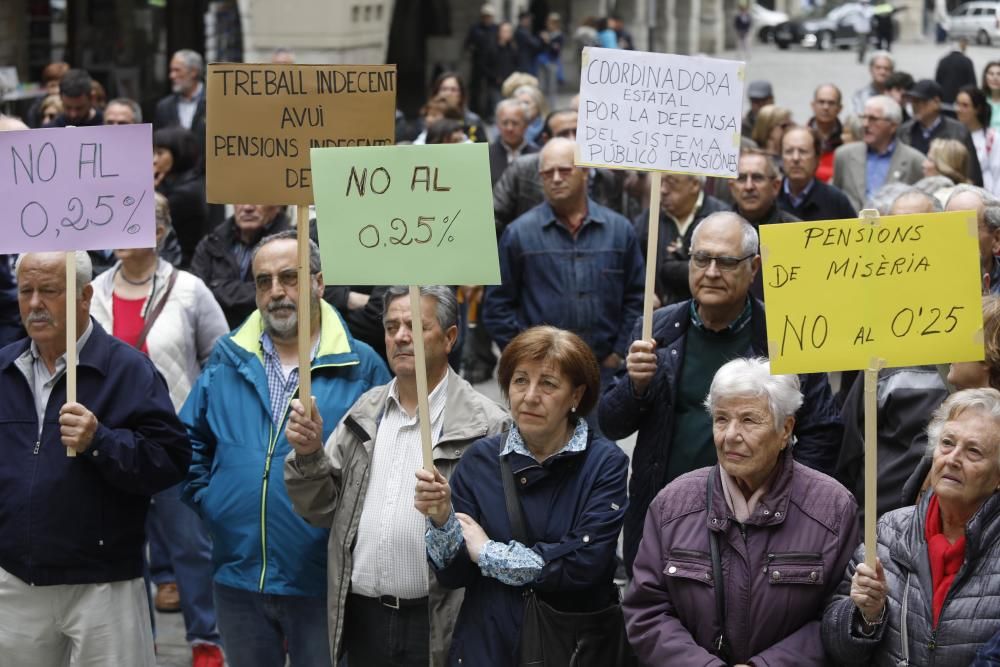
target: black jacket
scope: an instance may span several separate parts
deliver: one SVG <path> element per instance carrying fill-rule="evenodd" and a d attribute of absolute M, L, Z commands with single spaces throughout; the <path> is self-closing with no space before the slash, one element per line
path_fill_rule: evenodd
<path fill-rule="evenodd" d="M 959 51 L 955 50 L 941 58 L 936 68 L 935 81 L 942 87 L 942 102 L 947 105 L 952 105 L 956 98 L 958 90 L 965 85 L 977 85 L 976 74 L 972 60 Z"/>
<path fill-rule="evenodd" d="M 177 126 L 181 125 L 178 109 L 179 94 L 171 94 L 157 101 L 155 109 L 153 123 L 155 129 Z M 207 88 L 203 88 L 195 110 L 190 130 L 198 137 L 200 142 L 204 144 L 204 137 L 206 118 L 206 102 Z"/>
<path fill-rule="evenodd" d="M 656 277 L 656 294 L 664 305 L 691 298 L 688 277 L 689 248 L 694 230 L 701 220 L 713 213 L 730 210 L 728 205 L 715 197 L 705 194 L 701 206 L 695 213 L 694 218 L 686 230 L 679 250 L 668 254 L 665 248 L 678 239 L 678 229 L 674 221 L 661 211 L 659 218 L 659 223 Z M 645 258 L 648 245 L 649 227 L 649 210 L 646 210 L 633 220 Z"/>
<path fill-rule="evenodd" d="M 857 217 L 857 213 L 846 196 L 840 189 L 815 179 L 811 188 L 799 206 L 793 204 L 791 198 L 785 191 L 783 182 L 779 195 L 777 203 L 780 209 L 795 216 L 804 221 L 836 220 L 853 218 Z"/>
<path fill-rule="evenodd" d="M 507 153 L 501 139 L 497 140 L 489 144 L 489 156 L 491 180 L 491 186 L 495 186 L 501 176 L 508 166 Z M 526 142 L 518 157 L 540 152 L 540 147 L 532 142 Z"/>
<path fill-rule="evenodd" d="M 929 149 L 930 142 L 937 138 L 945 138 L 958 140 L 965 145 L 969 154 L 969 164 L 967 175 L 973 184 L 981 187 L 983 183 L 982 173 L 976 149 L 968 129 L 961 122 L 941 114 L 940 116 L 941 122 L 933 131 L 930 138 L 925 140 L 919 123 L 916 119 L 912 119 L 902 124 L 897 132 L 897 138 L 904 143 L 920 151 L 926 155 Z"/>
<path fill-rule="evenodd" d="M 797 222 L 801 221 L 798 217 L 793 214 L 781 209 L 777 206 L 778 202 L 777 199 L 771 209 L 763 216 L 757 220 L 748 220 L 759 231 L 760 225 L 773 224 L 777 224 L 789 222 Z M 763 273 L 763 266 L 757 273 L 751 285 L 750 292 L 756 299 L 764 300 Z M 735 205 L 734 209 L 738 214 L 743 215 Z"/>
<path fill-rule="evenodd" d="M 158 191 L 168 199 L 171 221 L 181 248 L 182 255 L 181 266 L 186 267 L 190 265 L 196 248 L 200 240 L 209 232 L 208 209 L 205 199 L 205 179 L 195 168 L 178 174 L 168 174 L 160 184 Z"/>

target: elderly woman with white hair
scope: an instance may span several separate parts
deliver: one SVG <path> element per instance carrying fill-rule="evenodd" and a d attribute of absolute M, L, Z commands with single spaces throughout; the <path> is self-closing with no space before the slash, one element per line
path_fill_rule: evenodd
<path fill-rule="evenodd" d="M 718 464 L 682 475 L 664 488 L 650 506 L 624 607 L 630 642 L 642 665 L 825 665 L 826 660 L 820 640 L 820 624 L 824 607 L 858 542 L 857 506 L 851 495 L 832 478 L 796 463 L 790 453 L 795 415 L 803 400 L 797 375 L 771 375 L 766 359 L 737 359 L 724 364 L 715 375 L 705 404 L 711 414 Z"/>
<path fill-rule="evenodd" d="M 934 413 L 928 428 L 928 442 L 933 454 L 930 479 L 931 491 L 916 505 L 886 513 L 878 522 L 876 568 L 865 565 L 863 546 L 858 549 L 825 612 L 822 625 L 823 644 L 835 663 L 895 667 L 899 665 L 970 665 L 979 646 L 991 638 L 1000 624 L 1000 493 L 1000 392 L 989 387 L 962 390 L 949 397 Z"/>

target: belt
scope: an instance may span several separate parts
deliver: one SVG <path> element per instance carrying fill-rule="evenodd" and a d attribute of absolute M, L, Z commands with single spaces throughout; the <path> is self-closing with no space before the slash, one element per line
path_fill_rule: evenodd
<path fill-rule="evenodd" d="M 384 607 L 396 610 L 403 608 L 422 606 L 426 607 L 428 603 L 428 597 L 426 596 L 419 598 L 407 599 L 389 595 L 384 595 L 377 597 L 369 597 L 356 594 L 352 594 L 352 596 L 366 602 L 374 604 L 378 604 Z"/>

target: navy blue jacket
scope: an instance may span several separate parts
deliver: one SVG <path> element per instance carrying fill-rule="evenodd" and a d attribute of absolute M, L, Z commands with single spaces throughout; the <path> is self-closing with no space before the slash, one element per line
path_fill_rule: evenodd
<path fill-rule="evenodd" d="M 575 238 L 557 219 L 549 204 L 544 202 L 522 215 L 504 231 L 499 248 L 502 285 L 487 288 L 482 320 L 494 341 L 503 349 L 519 332 L 536 325 L 549 324 L 575 332 L 590 346 L 599 361 L 614 352 L 624 357 L 634 321 L 641 315 L 644 289 L 643 259 L 633 226 L 626 218 L 588 199 L 588 214 Z"/>
<path fill-rule="evenodd" d="M 639 430 L 632 457 L 632 474 L 629 492 L 630 502 L 624 525 L 624 560 L 629 574 L 642 535 L 643 523 L 648 507 L 656 495 L 670 480 L 665 478 L 674 424 L 674 397 L 684 358 L 687 331 L 691 321 L 690 313 L 691 301 L 687 300 L 656 310 L 653 315 L 652 335 L 656 342 L 657 370 L 643 397 L 636 397 L 626 370 L 622 369 L 603 393 L 599 406 L 599 423 L 603 433 L 611 439 L 622 440 Z M 799 375 L 805 402 L 796 414 L 794 458 L 801 463 L 827 474 L 832 474 L 835 468 L 842 439 L 843 425 L 825 373 Z M 763 303 L 751 298 L 752 345 L 746 352 L 746 357 L 766 357 L 768 348 Z M 632 341 L 641 338 L 641 317 L 632 335 Z"/>
<path fill-rule="evenodd" d="M 617 542 L 627 502 L 626 493 L 628 458 L 616 444 L 591 433 L 586 452 L 560 453 L 541 464 L 531 457 L 509 454 L 528 532 L 538 541 L 529 546 L 546 561 L 542 572 L 531 585 L 544 600 L 561 610 L 584 611 L 600 609 L 618 600 L 613 578 Z M 436 571 L 437 580 L 447 588 L 465 588 L 465 595 L 452 640 L 449 664 L 506 667 L 519 663 L 514 656 L 518 648 L 524 605 L 522 589 L 483 576 L 463 546 L 448 567 Z M 507 433 L 480 439 L 466 451 L 450 480 L 454 511 L 466 513 L 479 523 L 491 540 L 506 543 L 513 539 L 506 508 L 500 468 L 500 455 Z"/>
<path fill-rule="evenodd" d="M 58 415 L 66 399 L 65 374 L 54 386 L 46 408 L 40 439 L 32 390 L 15 361 L 29 348 L 30 340 L 26 338 L 0 349 L 0 438 L 4 450 L 0 462 L 0 567 L 24 581 L 36 585 L 75 584 L 126 580 L 142 576 L 145 519 L 150 495 L 181 482 L 190 462 L 191 448 L 185 429 L 176 415 L 164 380 L 147 356 L 108 334 L 94 321 L 92 334 L 80 353 L 77 374 L 78 401 L 95 414 L 99 424 L 90 449 L 71 459 L 61 443 Z"/>
<path fill-rule="evenodd" d="M 798 206 L 794 205 L 791 198 L 784 190 L 786 179 L 782 183 L 777 202 L 779 208 L 805 221 L 815 221 L 857 218 L 857 212 L 850 203 L 847 197 L 840 189 L 816 179 L 814 180 L 811 188 L 803 200 Z"/>
<path fill-rule="evenodd" d="M 977 653 L 975 659 L 969 667 L 997 667 L 1000 663 L 1000 632 L 997 632 L 987 643 L 983 644 Z"/>

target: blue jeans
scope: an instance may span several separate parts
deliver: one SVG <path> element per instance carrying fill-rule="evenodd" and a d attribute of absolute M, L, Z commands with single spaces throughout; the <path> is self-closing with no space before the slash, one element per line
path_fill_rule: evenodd
<path fill-rule="evenodd" d="M 331 667 L 331 661 L 328 635 L 326 598 L 267 594 L 237 589 L 214 583 L 216 609 L 229 667 L 285 667 L 286 652 L 292 667 Z"/>
<path fill-rule="evenodd" d="M 150 575 L 157 585 L 175 578 L 178 588 L 188 642 L 220 643 L 220 636 L 216 624 L 216 613 L 211 589 L 213 574 L 210 541 L 201 518 L 180 499 L 180 485 L 176 485 L 154 495 L 147 518 L 147 531 L 150 542 Z M 167 569 L 167 579 L 162 576 L 163 565 L 157 565 L 161 558 Z M 171 569 L 174 577 L 168 576 Z"/>

